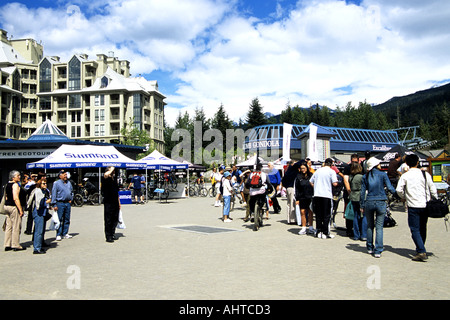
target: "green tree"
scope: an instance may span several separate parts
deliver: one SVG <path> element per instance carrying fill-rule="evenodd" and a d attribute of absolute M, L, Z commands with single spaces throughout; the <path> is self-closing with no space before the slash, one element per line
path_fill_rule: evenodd
<path fill-rule="evenodd" d="M 134 124 L 134 121 L 131 117 L 129 121 L 121 130 L 122 140 L 123 144 L 135 146 L 147 146 L 148 148 L 146 152 L 137 155 L 137 159 L 141 159 L 155 150 L 155 146 L 154 142 L 147 133 L 146 131 L 139 128 Z"/>
<path fill-rule="evenodd" d="M 249 107 L 249 110 L 247 114 L 246 120 L 248 128 L 251 128 L 262 125 L 267 124 L 267 119 L 264 113 L 263 112 L 263 108 L 260 103 L 258 98 L 257 97 L 252 100 L 252 101 Z"/>

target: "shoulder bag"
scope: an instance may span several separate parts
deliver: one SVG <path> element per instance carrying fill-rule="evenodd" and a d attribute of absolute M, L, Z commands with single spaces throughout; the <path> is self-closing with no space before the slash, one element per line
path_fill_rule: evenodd
<path fill-rule="evenodd" d="M 438 199 L 434 199 L 431 194 L 431 192 L 430 191 L 431 200 L 427 201 L 426 204 L 426 212 L 429 218 L 444 218 L 449 212 L 448 206 L 440 200 Z M 424 171 L 421 172 L 423 173 L 425 180 L 425 196 L 427 196 L 427 179 Z"/>

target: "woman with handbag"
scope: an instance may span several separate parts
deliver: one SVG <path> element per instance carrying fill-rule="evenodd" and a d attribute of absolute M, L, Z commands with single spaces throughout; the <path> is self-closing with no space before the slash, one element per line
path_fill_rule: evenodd
<path fill-rule="evenodd" d="M 432 197 L 437 198 L 437 190 L 429 173 L 424 172 L 418 168 L 419 164 L 419 159 L 417 155 L 411 154 L 406 157 L 405 162 L 410 167 L 409 171 L 402 175 L 399 180 L 397 187 L 397 192 L 399 196 L 406 199 L 408 211 L 408 223 L 413 241 L 416 247 L 416 255 L 411 259 L 414 261 L 425 261 L 427 258 L 425 246 L 427 231 L 427 226 L 428 216 L 426 210 L 427 200 L 430 200 Z"/>
<path fill-rule="evenodd" d="M 14 170 L 9 173 L 9 181 L 6 186 L 5 191 L 5 207 L 6 216 L 4 228 L 5 232 L 4 247 L 5 252 L 10 250 L 17 251 L 25 250 L 25 247 L 20 246 L 20 235 L 22 223 L 22 218 L 24 214 L 24 202 L 20 201 L 26 197 L 26 191 L 19 185 L 21 176 L 19 171 Z"/>
<path fill-rule="evenodd" d="M 47 252 L 43 248 L 44 243 L 45 225 L 46 221 L 48 217 L 49 204 L 51 203 L 50 194 L 49 190 L 47 188 L 47 179 L 40 179 L 36 184 L 36 186 L 31 193 L 28 200 L 27 207 L 31 208 L 34 223 L 33 245 L 34 249 L 33 254 L 43 254 Z"/>

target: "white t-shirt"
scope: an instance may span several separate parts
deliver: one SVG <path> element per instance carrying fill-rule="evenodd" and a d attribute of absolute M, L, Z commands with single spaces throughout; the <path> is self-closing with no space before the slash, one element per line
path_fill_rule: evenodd
<path fill-rule="evenodd" d="M 262 187 L 258 188 L 254 188 L 250 187 L 249 191 L 249 195 L 252 196 L 256 195 L 263 194 L 266 192 L 267 184 L 266 185 L 267 175 L 263 172 L 261 172 L 259 173 L 262 181 Z M 249 178 L 251 182 L 252 177 L 257 173 L 253 172 L 250 176 Z"/>
<path fill-rule="evenodd" d="M 324 166 L 315 171 L 310 180 L 310 183 L 314 184 L 314 197 L 320 197 L 332 199 L 333 198 L 332 189 L 332 183 L 338 182 L 336 172 L 328 166 Z"/>
<path fill-rule="evenodd" d="M 230 182 L 230 180 L 226 178 L 224 178 L 222 183 L 223 189 L 223 196 L 230 196 L 233 189 L 232 188 Z"/>

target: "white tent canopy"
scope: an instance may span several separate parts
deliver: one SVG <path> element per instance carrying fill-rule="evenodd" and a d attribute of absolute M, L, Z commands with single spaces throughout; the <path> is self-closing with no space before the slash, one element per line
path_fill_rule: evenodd
<path fill-rule="evenodd" d="M 236 164 L 237 167 L 251 167 L 256 165 L 256 156 L 253 156 L 251 157 L 245 161 L 240 163 Z M 268 162 L 263 159 L 262 157 L 258 157 L 260 163 L 264 165 L 267 165 Z"/>
<path fill-rule="evenodd" d="M 174 169 L 188 169 L 188 164 L 182 163 L 169 158 L 163 155 L 158 151 L 154 150 L 152 153 L 141 159 L 138 161 L 146 163 L 146 169 L 154 170 L 157 169 L 171 170 Z"/>
<path fill-rule="evenodd" d="M 113 166 L 119 168 L 140 168 L 145 169 L 146 164 L 140 161 L 132 160 L 121 153 L 113 146 L 83 145 L 72 145 L 62 144 L 60 147 L 47 157 L 41 160 L 27 164 L 27 169 L 32 169 L 36 168 L 43 169 L 85 168 L 88 167 L 104 167 Z"/>

